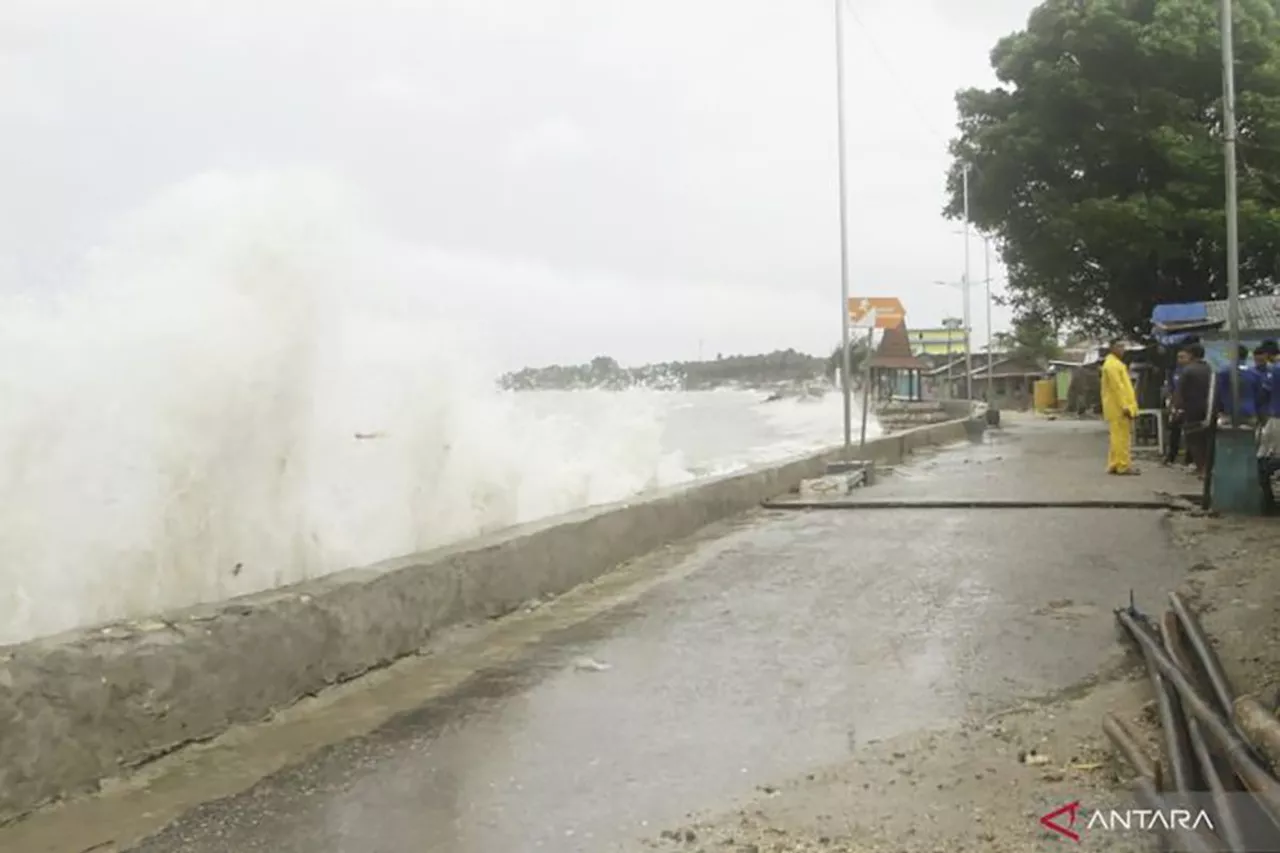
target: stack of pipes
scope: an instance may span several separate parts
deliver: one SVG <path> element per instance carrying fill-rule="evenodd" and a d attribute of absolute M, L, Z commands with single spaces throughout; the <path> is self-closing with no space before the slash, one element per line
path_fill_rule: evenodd
<path fill-rule="evenodd" d="M 1146 808 L 1202 810 L 1209 812 L 1213 829 L 1173 828 L 1167 835 L 1168 849 L 1191 851 L 1237 851 L 1280 850 L 1280 719 L 1253 696 L 1237 696 L 1205 631 L 1182 597 L 1170 594 L 1170 608 L 1158 622 L 1139 612 L 1132 603 L 1115 614 L 1120 624 L 1142 653 L 1155 695 L 1164 755 L 1153 761 L 1121 719 L 1109 714 L 1103 725 L 1104 732 L 1136 772 L 1135 793 Z"/>

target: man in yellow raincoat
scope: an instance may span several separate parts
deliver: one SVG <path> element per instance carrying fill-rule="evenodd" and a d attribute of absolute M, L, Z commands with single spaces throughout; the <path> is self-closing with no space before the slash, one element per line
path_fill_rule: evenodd
<path fill-rule="evenodd" d="M 1138 411 L 1137 401 L 1128 369 L 1122 358 L 1125 347 L 1121 341 L 1114 341 L 1111 345 L 1101 371 L 1101 389 L 1103 416 L 1109 426 L 1110 435 L 1107 473 L 1114 475 L 1135 475 L 1139 473 L 1133 466 L 1131 457 L 1132 425 Z"/>

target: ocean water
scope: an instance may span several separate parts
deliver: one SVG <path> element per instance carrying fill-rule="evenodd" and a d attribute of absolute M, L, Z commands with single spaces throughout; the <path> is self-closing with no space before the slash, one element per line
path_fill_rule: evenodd
<path fill-rule="evenodd" d="M 463 539 L 496 529 L 707 477 L 837 443 L 841 436 L 839 396 L 764 403 L 764 392 L 501 392 L 475 343 L 456 333 L 468 318 L 450 317 L 438 296 L 451 282 L 427 280 L 408 249 L 369 231 L 359 205 L 341 187 L 309 175 L 207 175 L 176 187 L 121 221 L 73 280 L 53 294 L 0 293 L 0 644 L 261 590 Z"/>

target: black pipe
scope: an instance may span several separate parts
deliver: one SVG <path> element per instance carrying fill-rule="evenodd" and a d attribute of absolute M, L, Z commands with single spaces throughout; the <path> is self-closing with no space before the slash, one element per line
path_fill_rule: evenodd
<path fill-rule="evenodd" d="M 1181 794 L 1189 793 L 1195 786 L 1195 765 L 1180 711 L 1176 692 L 1161 674 L 1147 647 L 1139 644 L 1139 649 L 1143 656 L 1155 696 L 1160 724 L 1159 728 L 1168 760 L 1173 790 Z M 1134 625 L 1154 644 L 1162 642 L 1160 632 L 1144 618 L 1134 620 Z"/>
<path fill-rule="evenodd" d="M 1236 814 L 1233 810 L 1226 790 L 1218 773 L 1212 756 L 1205 742 L 1199 722 L 1192 720 L 1188 722 L 1192 748 L 1198 760 L 1212 800 L 1214 804 L 1222 834 L 1230 853 L 1248 853 L 1252 849 L 1248 845 Z"/>
<path fill-rule="evenodd" d="M 1147 666 L 1160 703 L 1162 731 L 1170 758 L 1174 787 L 1179 794 L 1187 794 L 1198 787 L 1195 759 L 1191 749 L 1190 725 L 1195 723 L 1183 710 L 1175 689 L 1159 671 L 1151 658 L 1150 653 L 1144 650 Z M 1176 661 L 1181 663 L 1174 636 L 1168 629 L 1171 619 L 1165 618 L 1157 635 L 1147 623 L 1139 623 L 1153 640 L 1158 637 L 1166 652 Z"/>
<path fill-rule="evenodd" d="M 1176 691 L 1161 674 L 1148 649 L 1140 644 L 1139 648 L 1144 658 L 1156 701 L 1161 733 L 1163 737 L 1170 771 L 1170 779 L 1176 792 L 1186 793 L 1194 789 L 1195 783 L 1195 763 L 1190 751 L 1188 738 L 1182 722 Z M 1161 643 L 1161 633 L 1144 618 L 1134 620 L 1135 627 L 1144 633 L 1152 643 Z"/>
<path fill-rule="evenodd" d="M 1205 742 L 1200 721 L 1190 717 L 1187 721 L 1187 733 L 1191 749 L 1199 766 L 1200 774 L 1210 795 L 1227 849 L 1233 853 L 1247 853 L 1250 849 L 1238 817 L 1233 808 L 1213 757 Z M 1171 611 L 1165 613 L 1161 624 L 1164 647 L 1171 657 L 1189 673 L 1193 671 L 1185 646 L 1188 636 L 1181 629 L 1178 615 Z"/>
<path fill-rule="evenodd" d="M 1183 629 L 1183 633 L 1207 679 L 1209 686 L 1217 701 L 1219 709 L 1227 720 L 1233 719 L 1236 694 L 1230 683 L 1219 658 L 1202 626 L 1178 593 L 1170 592 L 1169 599 Z"/>
<path fill-rule="evenodd" d="M 1224 848 L 1221 840 L 1213 833 L 1202 830 L 1194 830 L 1181 827 L 1175 827 L 1167 832 L 1167 837 L 1172 838 L 1178 845 L 1175 849 L 1183 853 L 1222 853 Z M 1140 801 L 1148 808 L 1153 810 L 1167 812 L 1170 806 L 1149 777 L 1139 776 L 1133 784 L 1134 791 Z"/>
<path fill-rule="evenodd" d="M 1255 759 L 1251 747 L 1214 710 L 1210 702 L 1204 698 L 1181 669 L 1127 610 L 1117 610 L 1117 618 L 1149 653 L 1152 661 L 1176 690 L 1186 712 L 1203 723 L 1205 732 L 1219 747 L 1231 763 L 1237 774 L 1255 796 L 1274 824 L 1280 827 L 1280 783 Z"/>
<path fill-rule="evenodd" d="M 1103 719 L 1103 730 L 1116 748 L 1130 763 L 1137 775 L 1151 778 L 1158 786 L 1160 777 L 1160 764 L 1152 761 L 1122 720 L 1109 712 Z"/>

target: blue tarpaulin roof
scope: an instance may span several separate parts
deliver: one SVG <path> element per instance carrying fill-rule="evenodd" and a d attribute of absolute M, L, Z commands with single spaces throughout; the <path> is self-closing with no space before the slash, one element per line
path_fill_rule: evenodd
<path fill-rule="evenodd" d="M 1207 305 L 1201 301 L 1191 303 L 1166 304 L 1154 306 L 1152 315 L 1153 335 L 1160 344 L 1166 346 L 1176 345 L 1190 337 L 1196 332 L 1208 330 L 1221 325 L 1220 321 L 1210 318 Z"/>
<path fill-rule="evenodd" d="M 1153 324 L 1163 326 L 1179 323 L 1201 322 L 1208 319 L 1208 312 L 1205 303 L 1201 302 L 1169 304 L 1155 306 L 1151 317 Z"/>

